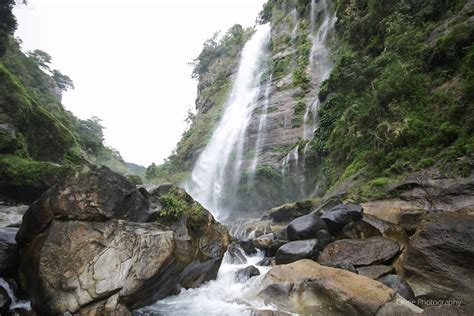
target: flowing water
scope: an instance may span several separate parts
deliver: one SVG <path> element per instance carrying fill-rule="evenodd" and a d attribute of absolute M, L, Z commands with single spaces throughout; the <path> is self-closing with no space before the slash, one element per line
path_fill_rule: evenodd
<path fill-rule="evenodd" d="M 259 122 L 257 139 L 255 149 L 255 154 L 250 167 L 250 172 L 254 175 L 258 163 L 258 159 L 262 149 L 262 145 L 265 139 L 265 133 L 268 107 L 269 103 L 269 99 L 271 91 L 272 79 L 272 75 L 270 75 L 265 88 L 264 96 L 264 100 L 262 108 L 262 111 Z"/>
<path fill-rule="evenodd" d="M 223 115 L 208 144 L 200 156 L 192 172 L 190 181 L 184 186 L 191 195 L 208 209 L 219 219 L 223 219 L 228 215 L 228 211 L 231 207 L 229 203 L 235 194 L 241 175 L 242 156 L 245 134 L 251 115 L 257 104 L 260 87 L 260 78 L 265 68 L 268 55 L 267 48 L 270 37 L 270 24 L 258 26 L 253 36 L 246 44 L 243 49 L 237 75 L 225 107 Z"/>
<path fill-rule="evenodd" d="M 140 315 L 186 316 L 191 315 L 230 315 L 251 315 L 253 311 L 260 310 L 275 310 L 274 306 L 265 305 L 263 301 L 255 299 L 256 291 L 261 280 L 268 271 L 269 267 L 258 266 L 257 263 L 263 259 L 263 253 L 259 253 L 253 256 L 247 256 L 242 252 L 248 262 L 244 264 L 232 263 L 232 258 L 227 254 L 225 255 L 216 280 L 210 281 L 198 288 L 194 289 L 182 290 L 179 295 L 169 297 L 159 301 L 152 305 L 135 312 Z M 253 265 L 258 268 L 261 274 L 246 280 L 239 280 L 235 277 L 237 271 L 250 265 Z"/>
<path fill-rule="evenodd" d="M 236 191 L 236 186 L 240 180 L 245 133 L 252 115 L 258 103 L 259 96 L 264 96 L 258 123 L 258 134 L 254 149 L 255 153 L 250 164 L 250 171 L 255 171 L 264 143 L 269 100 L 272 89 L 272 77 L 265 81 L 264 88 L 260 86 L 260 78 L 267 64 L 268 53 L 267 48 L 270 37 L 270 25 L 260 25 L 243 49 L 237 75 L 224 110 L 223 115 L 208 144 L 200 156 L 192 172 L 190 181 L 185 185 L 188 192 L 208 209 L 220 220 L 225 220 L 231 207 L 228 202 Z M 262 253 L 246 258 L 247 263 L 241 264 L 234 262 L 226 252 L 216 280 L 210 281 L 196 289 L 182 290 L 179 295 L 166 298 L 136 312 L 143 315 L 249 315 L 258 310 L 274 310 L 274 306 L 267 306 L 255 296 L 260 282 L 269 268 L 256 265 L 263 257 Z M 318 4 L 313 0 L 311 6 L 311 32 L 312 48 L 310 58 L 310 65 L 314 86 L 319 87 L 322 81 L 327 79 L 332 68 L 327 41 L 334 30 L 335 16 L 329 12 L 326 0 L 320 0 Z M 310 139 L 317 126 L 318 99 L 307 107 L 304 119 L 304 139 Z M 282 161 L 281 170 L 283 176 L 295 168 L 299 171 L 299 163 L 304 169 L 304 156 L 299 155 L 300 147 L 296 145 Z M 262 274 L 244 281 L 236 279 L 236 272 L 249 265 L 255 265 Z M 256 231 L 249 231 L 243 222 L 230 228 L 234 236 L 248 238 L 254 235 Z M 296 11 L 292 11 L 295 17 L 295 27 L 292 33 L 293 38 L 296 34 Z M 306 154 L 308 144 L 300 150 Z"/>
<path fill-rule="evenodd" d="M 331 11 L 328 5 L 328 0 L 320 0 L 317 5 L 315 0 L 311 0 L 311 21 L 310 25 L 312 33 L 311 35 L 312 47 L 310 55 L 310 66 L 313 76 L 313 85 L 318 88 L 314 89 L 316 93 L 316 99 L 308 105 L 303 119 L 304 125 L 303 138 L 307 140 L 311 138 L 314 132 L 317 128 L 317 124 L 318 118 L 317 114 L 320 104 L 317 96 L 321 83 L 328 78 L 333 67 L 333 65 L 330 54 L 330 49 L 328 45 L 328 41 L 334 33 L 334 29 L 337 18 L 334 12 Z M 321 16 L 321 21 L 318 28 L 317 25 L 317 16 Z"/>

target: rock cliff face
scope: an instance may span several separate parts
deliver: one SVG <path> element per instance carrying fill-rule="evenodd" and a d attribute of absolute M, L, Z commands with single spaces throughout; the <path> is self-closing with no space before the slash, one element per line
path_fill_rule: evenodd
<path fill-rule="evenodd" d="M 225 227 L 214 221 L 211 214 L 188 196 L 184 190 L 169 185 L 160 187 L 149 193 L 143 189 L 138 190 L 123 177 L 105 168 L 89 166 L 68 177 L 42 195 L 28 210 L 16 238 L 20 252 L 20 274 L 25 282 L 34 309 L 43 314 L 116 312 L 143 306 L 171 294 L 177 293 L 181 287 L 190 288 L 215 277 L 229 242 L 229 236 Z"/>

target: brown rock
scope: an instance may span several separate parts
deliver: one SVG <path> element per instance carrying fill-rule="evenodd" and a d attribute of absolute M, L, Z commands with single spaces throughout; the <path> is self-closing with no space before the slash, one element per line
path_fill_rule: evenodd
<path fill-rule="evenodd" d="M 356 315 L 379 315 L 378 311 L 385 307 L 396 306 L 397 310 L 408 315 L 423 311 L 397 295 L 393 290 L 374 280 L 343 270 L 322 266 L 313 261 L 305 259 L 290 264 L 273 267 L 264 278 L 259 289 L 259 296 L 263 297 L 267 303 L 274 303 L 280 308 L 287 309 L 292 312 L 300 313 L 306 315 L 314 314 L 318 315 L 333 314 Z"/>
<path fill-rule="evenodd" d="M 398 244 L 388 239 L 381 237 L 374 237 L 362 240 L 353 240 L 345 239 L 334 242 L 326 246 L 326 247 L 320 255 L 318 261 L 322 263 L 331 262 L 347 263 L 356 266 L 363 266 L 384 263 L 390 260 L 396 256 L 400 249 Z"/>
<path fill-rule="evenodd" d="M 371 266 L 359 267 L 357 270 L 358 274 L 368 277 L 372 279 L 377 279 L 388 274 L 392 272 L 394 272 L 394 268 L 392 266 L 380 265 L 373 265 Z"/>
<path fill-rule="evenodd" d="M 474 216 L 456 213 L 441 213 L 434 216 L 431 221 L 423 224 L 412 237 L 401 262 L 403 275 L 412 288 L 417 296 L 421 295 L 438 299 L 451 299 L 460 301 L 469 306 L 473 306 L 474 288 Z"/>

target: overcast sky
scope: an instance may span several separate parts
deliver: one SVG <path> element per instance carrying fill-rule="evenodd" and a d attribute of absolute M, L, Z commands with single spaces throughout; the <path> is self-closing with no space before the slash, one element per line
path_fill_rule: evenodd
<path fill-rule="evenodd" d="M 72 78 L 76 89 L 66 93 L 63 98 L 64 106 L 82 119 L 94 116 L 100 117 L 105 128 L 106 144 L 119 150 L 125 160 L 147 166 L 152 162 L 159 163 L 171 153 L 185 128 L 184 119 L 189 108 L 193 108 L 196 95 L 196 82 L 190 78 L 192 68 L 187 64 L 201 52 L 202 43 L 218 30 L 226 30 L 235 23 L 252 26 L 265 0 L 125 0 L 119 1 L 103 0 L 28 0 L 28 6 L 18 6 L 15 10 L 19 25 L 16 35 L 23 39 L 23 50 L 42 49 L 53 57 L 53 67 Z"/>

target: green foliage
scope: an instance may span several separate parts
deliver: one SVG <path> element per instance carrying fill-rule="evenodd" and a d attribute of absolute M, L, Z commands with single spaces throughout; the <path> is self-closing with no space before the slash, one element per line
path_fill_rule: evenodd
<path fill-rule="evenodd" d="M 56 70 L 56 69 L 52 71 L 52 78 L 55 82 L 58 87 L 63 91 L 67 91 L 69 89 L 74 89 L 74 85 L 72 80 L 68 76 L 64 75 L 58 70 Z"/>
<path fill-rule="evenodd" d="M 0 58 L 4 54 L 8 46 L 9 38 L 13 34 L 16 29 L 17 23 L 12 11 L 15 4 L 15 0 L 3 0 L 0 4 Z"/>
<path fill-rule="evenodd" d="M 295 59 L 296 57 L 296 65 L 293 72 L 293 83 L 295 87 L 300 87 L 304 91 L 308 91 L 310 87 L 310 80 L 306 72 L 306 69 L 309 63 L 309 59 L 311 50 L 311 42 L 308 37 L 309 33 L 307 23 L 305 20 L 301 20 L 298 25 L 298 28 L 295 42 L 296 52 Z"/>
<path fill-rule="evenodd" d="M 366 176 L 370 178 L 384 176 L 391 177 L 421 168 L 425 168 L 440 160 L 447 162 L 472 153 L 473 118 L 474 114 L 472 98 L 473 59 L 472 55 L 473 25 L 465 22 L 466 16 L 455 11 L 461 8 L 458 1 L 402 1 L 384 0 L 362 1 L 338 0 L 337 4 L 339 44 L 335 53 L 336 63 L 329 79 L 322 85 L 319 97 L 322 102 L 319 113 L 320 123 L 310 148 L 324 156 L 326 175 L 330 183 L 356 173 L 364 168 Z M 370 183 L 366 190 L 372 190 L 379 184 L 379 180 Z M 443 19 L 454 17 L 447 28 Z"/>
<path fill-rule="evenodd" d="M 294 111 L 292 119 L 292 127 L 294 128 L 301 127 L 303 123 L 306 106 L 303 100 L 298 100 L 294 108 Z"/>
<path fill-rule="evenodd" d="M 177 220 L 183 215 L 188 207 L 186 201 L 181 198 L 176 189 L 172 189 L 166 194 L 160 197 L 160 202 L 163 207 L 160 212 L 161 217 L 171 218 Z"/>

